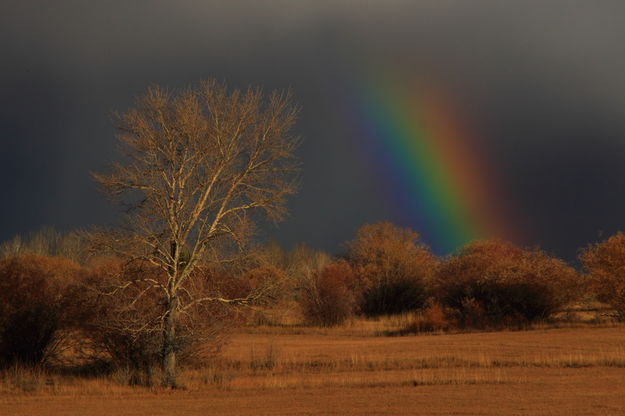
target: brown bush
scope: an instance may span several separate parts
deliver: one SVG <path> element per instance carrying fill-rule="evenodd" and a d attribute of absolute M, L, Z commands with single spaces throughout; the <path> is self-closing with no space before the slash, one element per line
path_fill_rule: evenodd
<path fill-rule="evenodd" d="M 590 246 L 581 252 L 580 256 L 580 260 L 585 270 L 589 275 L 589 287 L 592 293 L 594 293 L 597 299 L 608 304 L 615 309 L 617 316 L 620 320 L 625 320 L 625 233 L 620 232 L 615 235 L 602 242 Z"/>
<path fill-rule="evenodd" d="M 307 321 L 313 325 L 330 326 L 341 324 L 354 314 L 355 302 L 353 286 L 355 278 L 352 268 L 345 262 L 332 263 L 312 274 L 307 284 L 303 287 L 300 299 L 300 305 Z"/>
<path fill-rule="evenodd" d="M 435 282 L 437 295 L 443 305 L 453 310 L 459 325 L 465 327 L 493 327 L 512 325 L 520 325 L 546 318 L 579 295 L 579 280 L 575 270 L 559 260 L 548 256 L 539 250 L 524 250 L 504 241 L 478 241 L 469 244 L 456 255 L 451 257 L 440 266 L 437 272 Z"/>
<path fill-rule="evenodd" d="M 395 314 L 417 309 L 422 307 L 427 296 L 427 288 L 437 261 L 428 248 L 420 242 L 418 234 L 409 229 L 400 228 L 388 222 L 383 222 L 371 225 L 364 225 L 357 231 L 355 239 L 347 243 L 347 252 L 346 257 L 356 272 L 360 295 L 360 310 L 367 315 Z"/>
<path fill-rule="evenodd" d="M 419 332 L 426 332 L 448 330 L 456 326 L 455 322 L 451 321 L 443 306 L 431 297 L 426 303 L 423 309 L 422 318 L 419 322 L 419 326 L 418 328 Z"/>
<path fill-rule="evenodd" d="M 383 332 L 389 336 L 401 336 L 438 331 L 447 331 L 457 327 L 456 322 L 450 319 L 450 315 L 446 309 L 434 298 L 429 298 L 425 303 L 421 312 L 412 316 L 409 320 L 398 329 Z"/>
<path fill-rule="evenodd" d="M 294 287 L 294 281 L 288 277 L 285 271 L 274 266 L 263 266 L 254 268 L 248 271 L 241 276 L 241 280 L 245 281 L 247 292 L 246 296 L 251 295 L 251 299 L 256 299 L 255 304 L 269 305 L 277 303 L 290 297 Z"/>
<path fill-rule="evenodd" d="M 55 354 L 62 345 L 63 337 L 61 329 L 67 327 L 72 318 L 70 289 L 75 283 L 80 267 L 72 261 L 58 257 L 49 257 L 27 253 L 16 256 L 0 259 L 0 364 L 6 365 L 16 363 L 31 365 L 42 363 Z"/>
<path fill-rule="evenodd" d="M 80 293 L 82 308 L 77 313 L 79 326 L 86 338 L 87 344 L 84 350 L 89 352 L 88 358 L 96 360 L 105 360 L 116 369 L 123 369 L 128 376 L 127 384 L 152 384 L 152 367 L 159 361 L 161 336 L 159 329 L 159 309 L 152 306 L 150 302 L 159 296 L 158 289 L 146 283 L 131 284 L 135 281 L 140 281 L 143 277 L 159 281 L 163 274 L 143 264 L 126 264 L 121 259 L 111 256 L 92 258 L 88 265 L 82 279 L 84 290 Z"/>
<path fill-rule="evenodd" d="M 127 263 L 115 257 L 101 257 L 92 260 L 88 266 L 83 283 L 87 289 L 83 291 L 81 302 L 84 306 L 80 320 L 82 329 L 92 343 L 88 349 L 95 352 L 94 357 L 108 356 L 115 367 L 123 369 L 128 375 L 129 384 L 153 384 L 152 368 L 160 363 L 162 355 L 163 318 L 165 297 L 161 285 L 167 283 L 167 276 L 162 270 L 144 262 Z M 189 277 L 185 292 L 181 292 L 181 301 L 187 304 L 198 298 L 212 298 L 216 300 L 203 302 L 183 312 L 176 329 L 176 350 L 181 364 L 194 362 L 218 351 L 237 322 L 242 321 L 236 307 L 219 300 L 245 298 L 255 287 L 256 281 L 262 281 L 270 271 L 257 270 L 253 275 L 256 279 L 249 276 L 237 278 L 210 267 L 198 266 Z M 193 299 L 183 298 L 192 295 Z"/>

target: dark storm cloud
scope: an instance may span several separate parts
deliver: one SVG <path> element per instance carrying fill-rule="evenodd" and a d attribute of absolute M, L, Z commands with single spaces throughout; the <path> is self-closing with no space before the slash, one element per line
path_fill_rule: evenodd
<path fill-rule="evenodd" d="M 212 76 L 239 87 L 260 83 L 268 89 L 292 87 L 304 110 L 296 129 L 306 139 L 300 153 L 304 164 L 303 188 L 290 203 L 292 217 L 272 233 L 288 245 L 300 240 L 334 251 L 363 222 L 385 219 L 391 216 L 372 178 L 373 173 L 346 138 L 351 134 L 336 107 L 335 81 L 349 76 L 350 62 L 386 62 L 405 71 L 436 73 L 463 103 L 485 135 L 497 172 L 531 234 L 525 243 L 538 244 L 571 258 L 577 247 L 597 238 L 599 230 L 608 233 L 625 228 L 624 165 L 619 156 L 625 154 L 625 95 L 624 4 L 620 2 L 544 1 L 350 1 L 186 1 L 83 2 L 79 1 L 4 1 L 0 11 L 2 62 L 0 69 L 0 174 L 5 184 L 0 219 L 0 240 L 50 224 L 63 228 L 113 221 L 114 208 L 106 204 L 89 179 L 88 170 L 101 170 L 116 153 L 109 118 L 111 110 L 125 110 L 150 83 L 178 87 Z"/>

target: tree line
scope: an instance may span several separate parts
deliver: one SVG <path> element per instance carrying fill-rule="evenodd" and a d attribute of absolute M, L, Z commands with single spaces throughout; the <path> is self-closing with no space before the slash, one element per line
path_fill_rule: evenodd
<path fill-rule="evenodd" d="M 567 305 L 583 300 L 596 299 L 609 305 L 618 321 L 625 317 L 625 234 L 621 233 L 581 250 L 579 258 L 584 270 L 579 272 L 562 261 L 536 249 L 524 249 L 502 240 L 473 241 L 450 256 L 435 257 L 415 232 L 384 222 L 362 226 L 351 241 L 345 242 L 345 252 L 335 256 L 300 245 L 287 252 L 275 243 L 257 246 L 233 263 L 197 267 L 189 277 L 188 296 L 216 299 L 184 311 L 176 327 L 175 346 L 180 362 L 193 363 L 217 353 L 230 332 L 247 321 L 254 307 L 267 307 L 284 302 L 297 303 L 307 325 L 333 326 L 357 316 L 372 317 L 419 311 L 430 320 L 421 321 L 419 330 L 516 328 L 547 319 Z M 127 369 L 130 384 L 150 384 L 154 382 L 153 368 L 163 360 L 160 297 L 149 285 L 137 285 L 138 281 L 166 279 L 165 272 L 146 262 L 129 262 L 115 255 L 83 256 L 72 259 L 55 252 L 53 241 L 77 238 L 75 233 L 64 235 L 46 230 L 21 241 L 20 249 L 15 252 L 15 239 L 0 245 L 0 361 L 4 367 L 16 363 L 35 365 L 58 365 L 71 351 L 84 359 L 104 363 L 107 369 L 120 365 Z"/>

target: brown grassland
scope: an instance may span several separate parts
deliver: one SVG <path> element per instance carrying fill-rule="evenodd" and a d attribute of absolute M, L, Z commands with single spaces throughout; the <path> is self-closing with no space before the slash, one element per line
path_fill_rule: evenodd
<path fill-rule="evenodd" d="M 123 371 L 90 379 L 14 368 L 5 372 L 0 379 L 0 415 L 224 415 L 387 415 L 408 414 L 431 415 L 624 415 L 625 410 L 625 327 L 621 324 L 570 324 L 537 326 L 530 330 L 447 334 L 413 335 L 398 337 L 385 336 L 384 332 L 400 327 L 413 318 L 406 316 L 374 320 L 356 320 L 336 328 L 316 328 L 291 325 L 242 328 L 233 336 L 220 355 L 206 364 L 181 370 L 180 378 L 184 388 L 176 391 L 123 385 Z"/>

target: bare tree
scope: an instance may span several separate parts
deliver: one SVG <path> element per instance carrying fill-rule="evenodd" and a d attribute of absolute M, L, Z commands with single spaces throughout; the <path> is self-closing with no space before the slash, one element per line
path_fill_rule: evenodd
<path fill-rule="evenodd" d="M 224 84 L 208 79 L 197 88 L 171 92 L 155 86 L 137 100 L 135 108 L 116 116 L 117 135 L 125 156 L 125 162 L 113 164 L 111 174 L 92 174 L 108 193 L 119 198 L 126 207 L 126 223 L 116 231 L 99 233 L 109 248 L 128 259 L 149 263 L 161 269 L 164 279 L 148 278 L 128 282 L 117 289 L 140 284 L 160 292 L 162 301 L 159 323 L 162 334 L 163 386 L 176 387 L 176 328 L 181 316 L 206 303 L 215 302 L 234 304 L 249 304 L 264 294 L 261 289 L 243 297 L 201 296 L 194 292 L 193 271 L 208 258 L 225 259 L 218 249 L 227 241 L 241 248 L 251 234 L 256 213 L 264 214 L 274 221 L 285 216 L 285 196 L 295 193 L 298 165 L 293 154 L 299 140 L 290 133 L 299 112 L 288 92 L 273 92 L 265 96 L 260 88 L 229 91 Z"/>
<path fill-rule="evenodd" d="M 0 243 L 0 258 L 15 256 L 29 252 L 45 256 L 60 256 L 83 264 L 84 258 L 84 232 L 80 231 L 73 231 L 66 233 L 61 233 L 50 227 L 44 227 L 38 231 L 24 237 L 17 235 L 10 240 Z"/>

